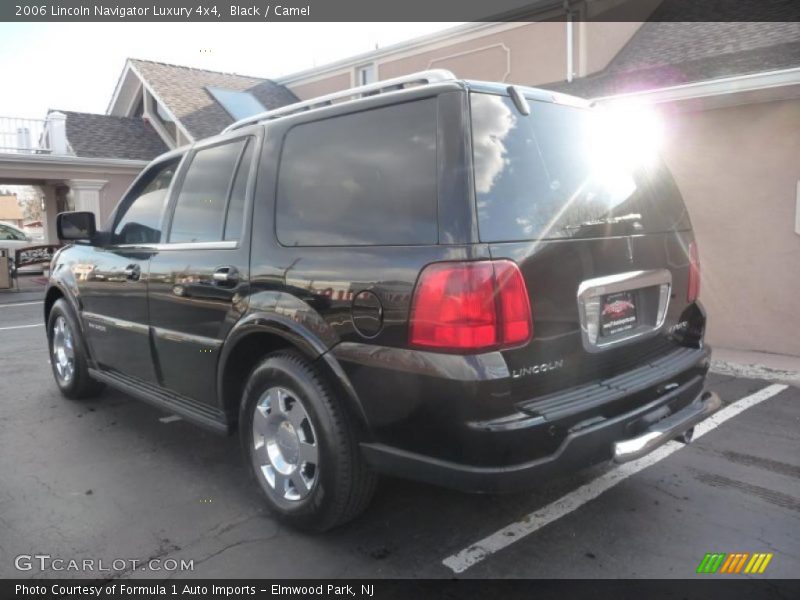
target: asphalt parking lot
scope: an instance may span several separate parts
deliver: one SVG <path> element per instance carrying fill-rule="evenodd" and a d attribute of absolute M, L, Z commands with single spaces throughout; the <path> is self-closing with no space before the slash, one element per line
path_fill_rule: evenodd
<path fill-rule="evenodd" d="M 503 496 L 467 495 L 400 480 L 384 480 L 370 510 L 357 521 L 323 536 L 307 536 L 278 525 L 266 512 L 246 478 L 236 438 L 218 437 L 111 390 L 88 403 L 63 400 L 52 381 L 41 318 L 42 303 L 15 301 L 0 306 L 0 577 L 392 577 L 632 577 L 691 578 L 707 552 L 768 552 L 774 555 L 763 575 L 699 575 L 703 577 L 796 577 L 800 560 L 800 389 L 765 382 L 712 374 L 709 383 L 728 404 L 719 423 L 710 423 L 690 446 L 670 444 L 641 464 L 631 463 L 621 468 L 604 466 L 543 484 L 539 491 Z M 116 573 L 17 571 L 15 556 L 41 554 L 77 560 L 158 559 L 194 560 L 192 571 L 171 572 L 124 569 Z"/>

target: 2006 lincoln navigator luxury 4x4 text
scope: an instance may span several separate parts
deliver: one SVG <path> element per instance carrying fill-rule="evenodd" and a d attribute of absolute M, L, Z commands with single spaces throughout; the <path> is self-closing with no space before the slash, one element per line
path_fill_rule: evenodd
<path fill-rule="evenodd" d="M 445 71 L 430 71 L 284 107 L 237 122 L 217 136 L 159 157 L 141 173 L 102 229 L 96 230 L 92 213 L 59 214 L 59 238 L 73 242 L 54 257 L 44 310 L 55 380 L 65 396 L 77 399 L 97 392 L 104 383 L 219 432 L 238 431 L 251 471 L 272 511 L 297 526 L 321 531 L 354 517 L 368 504 L 379 472 L 473 491 L 496 492 L 540 485 L 553 474 L 612 459 L 624 463 L 673 438 L 688 440 L 694 425 L 720 407 L 719 397 L 703 389 L 710 356 L 703 342 L 706 317 L 700 304 L 697 250 L 684 202 L 669 172 L 660 160 L 623 161 L 594 138 L 599 111 L 576 99 L 537 89 L 458 80 Z"/>

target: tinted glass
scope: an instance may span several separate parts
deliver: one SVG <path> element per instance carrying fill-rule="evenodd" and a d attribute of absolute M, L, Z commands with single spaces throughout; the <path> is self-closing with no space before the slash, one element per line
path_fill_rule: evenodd
<path fill-rule="evenodd" d="M 124 202 L 121 215 L 114 230 L 113 242 L 118 244 L 159 243 L 161 234 L 161 221 L 169 187 L 178 165 L 178 159 L 154 167 L 147 172 Z"/>
<path fill-rule="evenodd" d="M 243 156 L 239 164 L 231 193 L 226 220 L 224 235 L 223 240 L 239 240 L 242 231 L 247 184 L 250 170 L 254 144 L 249 142 Z"/>
<path fill-rule="evenodd" d="M 659 161 L 632 169 L 596 169 L 591 139 L 594 114 L 589 109 L 529 100 L 531 115 L 522 116 L 508 97 L 473 92 L 471 99 L 475 184 L 481 241 L 505 241 L 573 237 L 593 237 L 631 233 L 657 232 L 689 228 L 688 218 L 679 192 L 667 168 Z"/>
<path fill-rule="evenodd" d="M 169 243 L 221 241 L 222 237 L 226 205 L 235 167 L 244 146 L 245 140 L 236 141 L 200 150 L 193 157 L 178 194 L 169 237 Z"/>
<path fill-rule="evenodd" d="M 286 137 L 280 164 L 277 198 L 277 231 L 280 242 L 288 246 L 357 245 L 400 245 L 437 243 L 436 99 L 426 99 L 300 125 L 290 130 Z"/>

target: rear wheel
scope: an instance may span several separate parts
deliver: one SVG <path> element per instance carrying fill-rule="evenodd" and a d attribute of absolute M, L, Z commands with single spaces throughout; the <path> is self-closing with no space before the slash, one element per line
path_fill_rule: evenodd
<path fill-rule="evenodd" d="M 278 517 L 299 528 L 315 531 L 324 531 L 350 520 L 366 509 L 375 489 L 376 477 L 368 468 L 361 457 L 353 423 L 325 380 L 309 362 L 294 352 L 282 351 L 269 356 L 253 370 L 245 389 L 240 415 L 240 433 L 245 457 L 269 507 Z"/>
<path fill-rule="evenodd" d="M 103 386 L 89 376 L 87 358 L 86 347 L 76 320 L 67 302 L 62 298 L 55 302 L 48 317 L 47 328 L 48 343 L 50 352 L 50 361 L 56 383 L 64 396 L 74 399 L 90 397 L 96 395 L 101 391 Z"/>

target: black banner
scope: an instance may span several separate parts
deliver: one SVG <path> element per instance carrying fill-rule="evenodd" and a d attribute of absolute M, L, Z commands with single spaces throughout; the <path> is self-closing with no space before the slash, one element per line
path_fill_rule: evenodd
<path fill-rule="evenodd" d="M 710 600 L 746 598 L 756 600 L 797 598 L 800 594 L 800 580 L 732 579 L 712 578 L 687 580 L 495 580 L 260 580 L 199 580 L 187 581 L 123 580 L 97 581 L 63 580 L 0 580 L 0 598 L 41 600 L 68 599 L 128 600 L 132 598 L 197 599 L 227 600 L 232 599 L 320 598 L 329 600 L 352 598 L 363 600 L 442 598 L 520 598 L 540 600 L 590 599 L 639 600 L 647 599 Z"/>
<path fill-rule="evenodd" d="M 337 22 L 395 22 L 510 21 L 570 20 L 583 21 L 800 21 L 800 3 L 796 0 L 716 0 L 709 2 L 694 0 L 662 0 L 661 4 L 646 0 L 629 0 L 625 2 L 612 2 L 577 0 L 455 0 L 404 0 L 400 2 L 378 2 L 373 0 L 59 0 L 19 0 L 0 3 L 0 21 L 52 22 L 123 21 L 148 22 L 279 22 L 302 21 Z"/>

